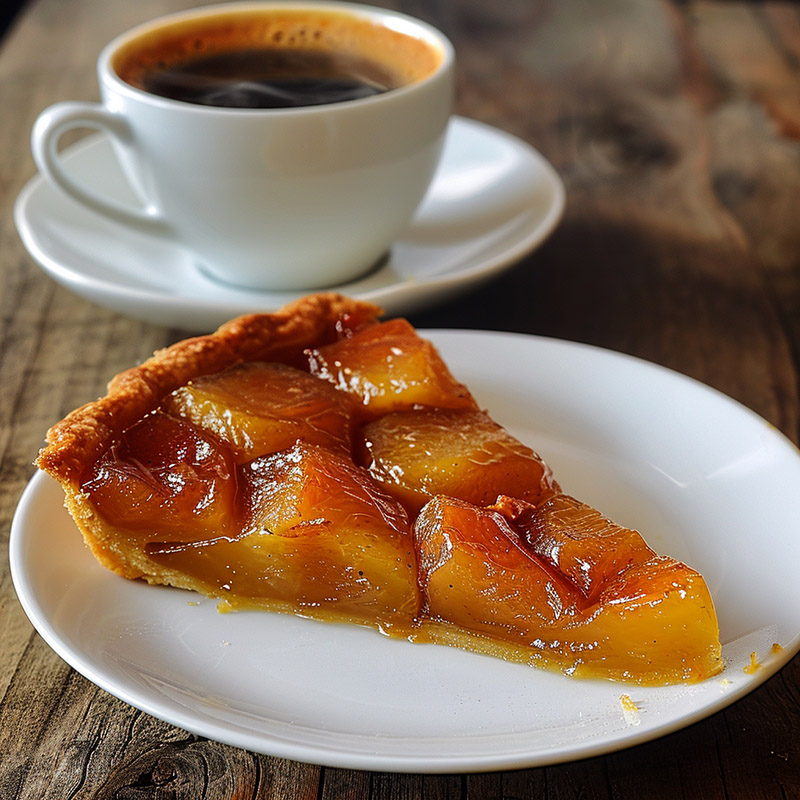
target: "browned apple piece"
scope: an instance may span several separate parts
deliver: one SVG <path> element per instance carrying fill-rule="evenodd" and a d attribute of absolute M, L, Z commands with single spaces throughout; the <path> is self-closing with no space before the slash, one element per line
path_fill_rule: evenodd
<path fill-rule="evenodd" d="M 696 682 L 719 672 L 721 660 L 716 614 L 705 583 L 699 574 L 673 559 L 657 556 L 605 577 L 603 589 L 592 602 L 549 561 L 533 552 L 522 537 L 498 510 L 472 506 L 459 500 L 437 497 L 423 508 L 415 526 L 424 608 L 432 621 L 428 633 L 432 641 L 463 646 L 512 659 L 558 668 L 569 674 L 623 680 L 641 684 L 665 684 L 679 681 Z"/>
<path fill-rule="evenodd" d="M 594 601 L 609 581 L 613 581 L 627 568 L 650 560 L 657 555 L 646 543 L 638 532 L 618 525 L 590 506 L 567 495 L 557 493 L 536 506 L 511 497 L 500 497 L 494 507 L 504 515 L 526 542 L 532 552 L 561 573 L 590 601 Z"/>
<path fill-rule="evenodd" d="M 656 556 L 651 559 L 634 565 L 620 573 L 616 581 L 609 580 L 594 604 L 584 611 L 589 623 L 579 630 L 569 630 L 572 650 L 582 655 L 576 670 L 576 675 L 599 675 L 634 683 L 656 685 L 682 682 L 695 683 L 719 673 L 723 667 L 717 617 L 707 585 L 700 574 L 686 565 L 667 556 Z"/>
<path fill-rule="evenodd" d="M 482 411 L 431 409 L 392 413 L 366 424 L 362 430 L 365 451 L 362 458 L 372 474 L 414 514 L 437 493 L 458 498 L 477 505 L 489 505 L 502 494 L 512 495 L 535 503 L 557 491 L 550 470 L 534 451 L 520 442 Z"/>
<path fill-rule="evenodd" d="M 283 364 L 251 362 L 238 365 L 216 374 L 197 378 L 173 392 L 163 405 L 170 412 L 185 417 L 231 445 L 240 463 L 261 455 L 277 452 L 292 446 L 298 439 L 350 453 L 352 404 L 351 399 L 328 384 L 298 369 Z"/>
<path fill-rule="evenodd" d="M 148 547 L 149 556 L 166 568 L 186 574 L 203 583 L 206 593 L 228 600 L 231 606 L 259 605 L 320 618 L 370 624 L 386 630 L 409 629 L 419 609 L 415 557 L 407 514 L 365 471 L 328 450 L 299 442 L 287 451 L 258 458 L 242 469 L 243 492 L 247 493 L 248 510 L 241 535 L 213 537 L 204 542 L 158 541 Z"/>
<path fill-rule="evenodd" d="M 421 337 L 405 319 L 395 319 L 368 326 L 335 343 L 309 351 L 309 362 L 311 373 L 330 382 L 339 389 L 352 394 L 360 406 L 362 415 L 370 419 L 392 411 L 411 409 L 415 407 L 478 408 L 466 386 L 455 380 L 433 344 Z"/>
<path fill-rule="evenodd" d="M 179 540 L 186 541 L 214 534 L 231 534 L 237 527 L 237 490 L 236 467 L 230 449 L 205 432 L 188 422 L 158 411 L 150 414 L 126 431 L 121 437 L 93 466 L 81 488 L 101 515 L 137 538 L 147 538 L 155 530 L 166 531 Z"/>

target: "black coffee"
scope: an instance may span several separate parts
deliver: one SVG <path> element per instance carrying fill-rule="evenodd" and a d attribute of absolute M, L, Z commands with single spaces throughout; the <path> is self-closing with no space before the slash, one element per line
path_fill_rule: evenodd
<path fill-rule="evenodd" d="M 202 105 L 232 108 L 288 108 L 335 103 L 372 96 L 396 87 L 397 83 L 384 67 L 364 59 L 324 51 L 260 48 L 213 54 L 152 70 L 144 77 L 143 88 L 151 93 L 168 98 Z"/>

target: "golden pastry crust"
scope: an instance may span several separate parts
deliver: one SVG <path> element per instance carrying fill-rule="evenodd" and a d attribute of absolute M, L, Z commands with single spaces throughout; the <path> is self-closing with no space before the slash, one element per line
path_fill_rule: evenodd
<path fill-rule="evenodd" d="M 357 322 L 376 318 L 382 313 L 380 307 L 333 293 L 321 293 L 298 299 L 274 313 L 245 315 L 224 324 L 213 333 L 183 340 L 156 353 L 140 365 L 120 373 L 110 381 L 106 395 L 73 411 L 47 432 L 46 443 L 34 463 L 65 486 L 78 487 L 84 470 L 107 449 L 118 435 L 160 404 L 164 397 L 193 378 L 214 373 L 241 362 L 264 360 L 290 361 L 300 355 L 305 348 L 322 345 L 332 339 L 337 321 L 347 316 Z"/>

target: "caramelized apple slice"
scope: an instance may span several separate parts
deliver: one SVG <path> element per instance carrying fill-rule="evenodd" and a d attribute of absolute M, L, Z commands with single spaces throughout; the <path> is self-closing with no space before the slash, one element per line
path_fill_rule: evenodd
<path fill-rule="evenodd" d="M 484 412 L 472 410 L 448 410 L 432 409 L 392 413 L 365 425 L 362 431 L 365 450 L 364 461 L 373 476 L 378 480 L 412 512 L 416 512 L 435 495 L 440 494 L 458 498 L 477 505 L 493 503 L 500 494 L 512 495 L 535 503 L 558 490 L 549 469 L 537 454 L 512 436 Z"/>
<path fill-rule="evenodd" d="M 658 685 L 681 682 L 698 682 L 719 673 L 723 666 L 716 613 L 707 585 L 699 573 L 682 563 L 666 556 L 657 556 L 620 572 L 617 582 L 609 582 L 590 610 L 597 615 L 579 630 L 570 630 L 571 649 L 582 658 L 576 671 L 578 675 L 608 674 L 611 678 L 635 683 Z"/>
<path fill-rule="evenodd" d="M 352 403 L 348 397 L 328 384 L 292 367 L 280 364 L 251 362 L 233 367 L 220 373 L 198 378 L 175 391 L 167 398 L 164 407 L 171 412 L 183 416 L 227 442 L 233 447 L 239 462 L 247 461 L 257 456 L 277 452 L 291 446 L 299 439 L 349 453 Z"/>
<path fill-rule="evenodd" d="M 229 449 L 191 424 L 161 412 L 154 412 L 126 431 L 118 442 L 94 464 L 91 474 L 83 483 L 82 488 L 102 515 L 139 536 L 149 535 L 153 530 L 168 530 L 182 540 L 201 537 L 211 532 L 229 532 L 235 529 L 237 483 L 232 455 Z"/>
<path fill-rule="evenodd" d="M 590 506 L 567 495 L 557 493 L 537 506 L 509 497 L 500 497 L 493 507 L 504 515 L 524 539 L 531 551 L 553 567 L 567 579 L 590 601 L 594 601 L 609 581 L 613 581 L 628 567 L 648 561 L 657 556 L 638 532 L 618 525 Z"/>
<path fill-rule="evenodd" d="M 333 452 L 300 442 L 287 451 L 253 460 L 243 471 L 249 507 L 248 519 L 240 536 L 211 538 L 203 542 L 162 541 L 148 546 L 148 555 L 162 566 L 201 581 L 207 594 L 224 598 L 233 606 L 259 605 L 325 619 L 343 620 L 378 626 L 386 630 L 410 628 L 418 610 L 415 558 L 407 514 L 366 472 Z"/>
<path fill-rule="evenodd" d="M 392 411 L 410 409 L 418 406 L 452 408 L 478 408 L 465 385 L 457 382 L 432 344 L 418 335 L 414 328 L 405 319 L 395 319 L 368 326 L 335 343 L 309 351 L 309 363 L 312 374 L 329 381 L 339 389 L 354 395 L 365 417 L 373 418 Z"/>
<path fill-rule="evenodd" d="M 79 499 L 71 511 L 81 519 L 96 520 L 98 514 L 106 523 L 102 525 L 94 524 L 84 528 L 86 542 L 100 562 L 126 577 L 139 577 L 148 572 L 148 564 L 140 550 L 155 530 L 178 541 L 188 541 L 212 535 L 232 535 L 237 530 L 238 484 L 232 451 L 212 436 L 198 429 L 189 422 L 155 411 L 124 432 L 118 441 L 95 463 L 82 483 Z"/>
<path fill-rule="evenodd" d="M 422 509 L 415 526 L 424 608 L 432 622 L 429 633 L 431 640 L 561 669 L 569 674 L 604 677 L 646 684 L 699 681 L 722 669 L 716 615 L 706 586 L 700 575 L 677 561 L 657 556 L 604 577 L 603 588 L 592 601 L 549 561 L 536 554 L 502 514 L 494 509 L 478 508 L 457 500 L 437 497 Z"/>

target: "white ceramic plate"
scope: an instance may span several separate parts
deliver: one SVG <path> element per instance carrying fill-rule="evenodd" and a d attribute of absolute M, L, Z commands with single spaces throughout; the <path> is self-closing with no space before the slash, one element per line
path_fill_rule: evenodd
<path fill-rule="evenodd" d="M 584 498 L 624 524 L 640 528 L 653 547 L 698 567 L 707 579 L 718 610 L 726 666 L 723 674 L 698 685 L 647 689 L 600 681 L 582 681 L 445 647 L 390 640 L 373 631 L 260 612 L 218 614 L 213 603 L 183 591 L 126 581 L 101 568 L 89 554 L 61 504 L 60 489 L 49 478 L 37 474 L 23 496 L 11 532 L 11 568 L 19 598 L 41 635 L 67 662 L 100 686 L 138 708 L 198 734 L 258 752 L 340 767 L 419 772 L 457 772 L 543 765 L 612 751 L 665 734 L 702 718 L 746 694 L 772 674 L 800 648 L 800 585 L 795 574 L 800 557 L 800 458 L 796 449 L 769 424 L 733 401 L 684 377 L 638 360 L 579 345 L 525 336 L 469 332 L 428 332 L 455 372 L 500 421 L 549 459 L 565 490 Z M 752 675 L 744 672 L 753 651 L 762 666 Z M 626 692 L 639 711 L 625 710 L 619 700 Z"/>
<path fill-rule="evenodd" d="M 407 314 L 456 295 L 507 269 L 543 242 L 560 220 L 564 205 L 564 187 L 558 176 L 538 152 L 517 138 L 480 123 L 456 117 L 450 124 L 440 167 L 423 204 L 380 268 L 355 282 L 330 288 L 380 304 L 389 315 Z M 21 239 L 31 255 L 51 278 L 79 295 L 118 312 L 153 323 L 199 331 L 213 329 L 234 316 L 253 311 L 272 311 L 304 293 L 247 291 L 211 280 L 198 270 L 185 252 L 109 221 L 85 209 L 37 176 L 26 185 L 15 204 L 15 220 Z M 80 182 L 120 202 L 136 204 L 106 139 L 94 137 L 73 147 L 63 155 L 65 167 Z"/>

